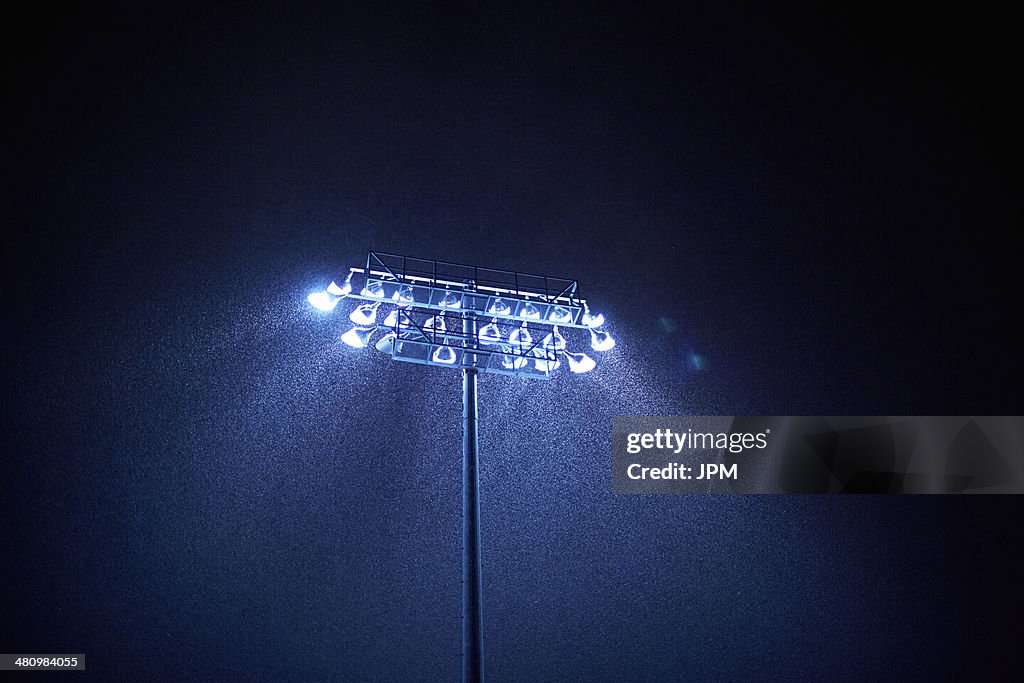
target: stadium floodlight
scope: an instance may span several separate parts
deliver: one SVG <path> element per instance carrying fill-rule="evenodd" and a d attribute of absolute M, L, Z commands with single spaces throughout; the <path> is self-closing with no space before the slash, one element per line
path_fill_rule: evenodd
<path fill-rule="evenodd" d="M 591 313 L 586 301 L 579 298 L 577 281 L 376 252 L 368 253 L 365 268 L 351 267 L 341 287 L 332 281 L 326 290 L 310 293 L 306 299 L 315 309 L 330 313 L 343 297 L 359 302 L 348 316 L 355 326 L 340 336 L 349 347 L 366 348 L 377 330 L 384 333 L 374 347 L 394 360 L 462 370 L 463 386 L 463 680 L 468 682 L 483 680 L 482 599 L 479 510 L 477 379 L 480 372 L 547 380 L 562 366 L 562 356 L 572 373 L 586 373 L 596 368 L 596 361 L 586 354 L 569 352 L 570 338 L 589 332 L 591 349 L 604 352 L 615 347 L 615 340 L 603 329 L 604 315 Z M 352 287 L 353 277 L 362 287 Z"/>

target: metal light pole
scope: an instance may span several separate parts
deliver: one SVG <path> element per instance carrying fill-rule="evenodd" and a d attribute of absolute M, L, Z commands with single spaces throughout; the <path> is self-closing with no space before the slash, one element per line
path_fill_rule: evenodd
<path fill-rule="evenodd" d="M 463 680 L 467 683 L 483 681 L 482 573 L 480 523 L 477 381 L 480 371 L 539 379 L 550 379 L 564 357 L 572 373 L 589 372 L 597 364 L 584 353 L 570 353 L 561 330 L 589 330 L 591 347 L 599 352 L 613 348 L 615 339 L 600 329 L 605 317 L 591 313 L 585 301 L 577 296 L 577 281 L 375 252 L 369 252 L 365 268 L 351 268 L 341 286 L 332 281 L 326 290 L 308 294 L 308 302 L 321 311 L 330 312 L 343 297 L 364 301 L 348 315 L 355 326 L 340 337 L 351 347 L 365 348 L 379 329 L 385 334 L 374 346 L 394 360 L 463 370 Z M 378 323 L 381 308 L 386 304 L 392 310 Z M 362 288 L 353 289 L 353 277 L 362 281 Z"/>
<path fill-rule="evenodd" d="M 477 376 L 478 370 L 466 367 L 463 371 L 463 622 L 462 626 L 463 658 L 463 681 L 483 681 L 483 672 L 482 585 L 478 457 Z"/>

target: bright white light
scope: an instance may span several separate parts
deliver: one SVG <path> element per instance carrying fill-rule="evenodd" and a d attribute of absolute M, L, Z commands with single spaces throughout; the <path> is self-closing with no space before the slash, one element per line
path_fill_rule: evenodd
<path fill-rule="evenodd" d="M 500 344 L 498 347 L 502 353 L 498 355 L 498 360 L 503 369 L 510 370 L 520 370 L 528 364 L 528 360 L 524 357 L 511 354 L 511 346 L 507 344 Z"/>
<path fill-rule="evenodd" d="M 599 328 L 605 321 L 604 315 L 599 313 L 595 315 L 590 312 L 586 304 L 584 304 L 584 313 L 582 317 L 582 323 L 586 326 L 592 328 Z"/>
<path fill-rule="evenodd" d="M 615 341 L 608 333 L 597 331 L 591 328 L 592 343 L 591 345 L 594 350 L 601 351 L 609 350 L 615 346 Z"/>
<path fill-rule="evenodd" d="M 532 337 L 527 329 L 527 324 L 525 321 L 521 327 L 513 330 L 510 335 L 509 340 L 512 345 L 522 348 L 527 347 L 532 344 Z"/>
<path fill-rule="evenodd" d="M 553 328 L 553 332 L 546 335 L 541 344 L 544 349 L 549 349 L 553 348 L 556 351 L 563 351 L 566 347 L 566 340 L 559 332 L 557 326 Z"/>
<path fill-rule="evenodd" d="M 563 351 L 563 353 L 567 359 L 569 365 L 569 369 L 574 373 L 583 373 L 588 372 L 596 367 L 596 362 L 584 353 L 571 353 Z"/>
<path fill-rule="evenodd" d="M 374 328 L 365 328 L 355 327 L 341 336 L 341 340 L 346 344 L 355 348 L 365 348 L 369 342 L 370 337 Z"/>
<path fill-rule="evenodd" d="M 452 348 L 445 346 L 441 346 L 436 349 L 432 356 L 434 362 L 446 364 L 454 364 L 456 361 L 456 354 Z"/>
<path fill-rule="evenodd" d="M 395 328 L 397 326 L 404 328 L 408 327 L 409 323 L 406 315 L 403 315 L 400 310 L 393 310 L 384 318 L 383 326 L 391 328 Z"/>
<path fill-rule="evenodd" d="M 528 302 L 520 308 L 519 315 L 522 317 L 533 319 L 539 319 L 541 316 L 540 311 L 530 302 Z"/>
<path fill-rule="evenodd" d="M 380 282 L 373 282 L 362 290 L 361 294 L 364 296 L 378 298 L 383 298 L 385 295 L 384 289 Z"/>
<path fill-rule="evenodd" d="M 551 322 L 560 323 L 565 323 L 571 321 L 571 314 L 569 310 L 561 306 L 556 306 L 551 311 L 548 318 Z"/>
<path fill-rule="evenodd" d="M 327 288 L 327 292 L 340 297 L 345 296 L 351 292 L 351 285 L 350 281 L 352 276 L 350 272 L 342 286 L 338 286 L 333 280 Z"/>
<path fill-rule="evenodd" d="M 461 299 L 454 293 L 448 290 L 438 303 L 440 306 L 450 308 L 459 308 L 461 304 Z"/>
<path fill-rule="evenodd" d="M 517 370 L 521 369 L 527 365 L 529 361 L 524 357 L 504 354 L 500 356 L 500 361 L 503 368 L 507 370 Z"/>
<path fill-rule="evenodd" d="M 537 357 L 535 363 L 537 370 L 548 373 L 552 372 L 559 367 L 560 363 L 557 359 L 551 360 L 543 349 L 538 348 L 534 350 L 533 355 Z"/>
<path fill-rule="evenodd" d="M 395 334 L 388 334 L 378 341 L 375 346 L 376 349 L 384 354 L 391 355 L 394 349 L 395 339 Z"/>
<path fill-rule="evenodd" d="M 409 286 L 404 286 L 393 294 L 392 299 L 401 303 L 410 304 L 415 302 L 415 296 L 413 288 Z"/>
<path fill-rule="evenodd" d="M 507 315 L 512 311 L 508 303 L 501 299 L 495 299 L 488 310 L 488 315 Z"/>
<path fill-rule="evenodd" d="M 489 343 L 499 342 L 501 339 L 500 331 L 496 324 L 495 325 L 496 320 L 492 320 L 492 322 L 485 326 L 479 331 L 478 336 L 481 341 Z"/>
<path fill-rule="evenodd" d="M 362 304 L 350 313 L 349 317 L 351 321 L 357 325 L 373 325 L 376 320 L 376 310 L 380 303 Z"/>
<path fill-rule="evenodd" d="M 340 298 L 325 291 L 311 292 L 307 297 L 307 301 L 316 308 L 321 311 L 328 312 L 332 311 L 335 307 Z"/>
<path fill-rule="evenodd" d="M 444 333 L 446 330 L 445 320 L 440 316 L 428 318 L 424 324 L 424 329 L 429 331 L 433 330 L 439 333 Z"/>

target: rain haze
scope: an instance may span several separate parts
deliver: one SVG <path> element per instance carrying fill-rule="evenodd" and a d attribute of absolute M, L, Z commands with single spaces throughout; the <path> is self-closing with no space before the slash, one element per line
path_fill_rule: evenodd
<path fill-rule="evenodd" d="M 340 343 L 347 311 L 323 316 L 305 298 L 377 251 L 572 278 L 618 342 L 592 372 L 540 381 L 483 374 L 479 388 L 485 672 L 493 681 L 838 680 L 986 677 L 1020 664 L 1020 496 L 613 495 L 611 488 L 612 415 L 1020 415 L 1019 189 L 1008 173 L 1019 157 L 1019 105 L 1009 102 L 1010 31 L 1007 17 L 813 10 L 791 3 L 776 9 L 446 3 L 156 7 L 101 3 L 53 6 L 4 25 L 5 292 L 2 433 L 0 653 L 83 652 L 95 680 L 442 681 L 461 677 L 461 377 L 453 370 L 402 363 Z"/>

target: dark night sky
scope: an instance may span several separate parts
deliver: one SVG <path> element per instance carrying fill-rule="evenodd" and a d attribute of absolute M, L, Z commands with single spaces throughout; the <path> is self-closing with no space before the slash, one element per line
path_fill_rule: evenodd
<path fill-rule="evenodd" d="M 494 680 L 866 679 L 981 675 L 1020 663 L 1020 498 L 612 496 L 609 417 L 624 414 L 1020 414 L 1019 250 L 1011 247 L 1022 207 L 1011 172 L 1021 152 L 1010 19 L 973 5 L 969 14 L 860 9 L 828 13 L 789 3 L 776 11 L 739 9 L 390 5 L 372 10 L 244 7 L 140 9 L 100 3 L 50 8 L 4 25 L 5 292 L 4 341 L 1 652 L 84 652 L 96 680 L 456 680 L 459 674 L 460 393 L 458 373 L 397 364 L 341 346 L 342 318 L 313 315 L 303 296 L 376 250 L 574 277 L 605 313 L 620 343 L 592 374 L 540 384 L 489 376 L 480 380 L 486 669 Z"/>

